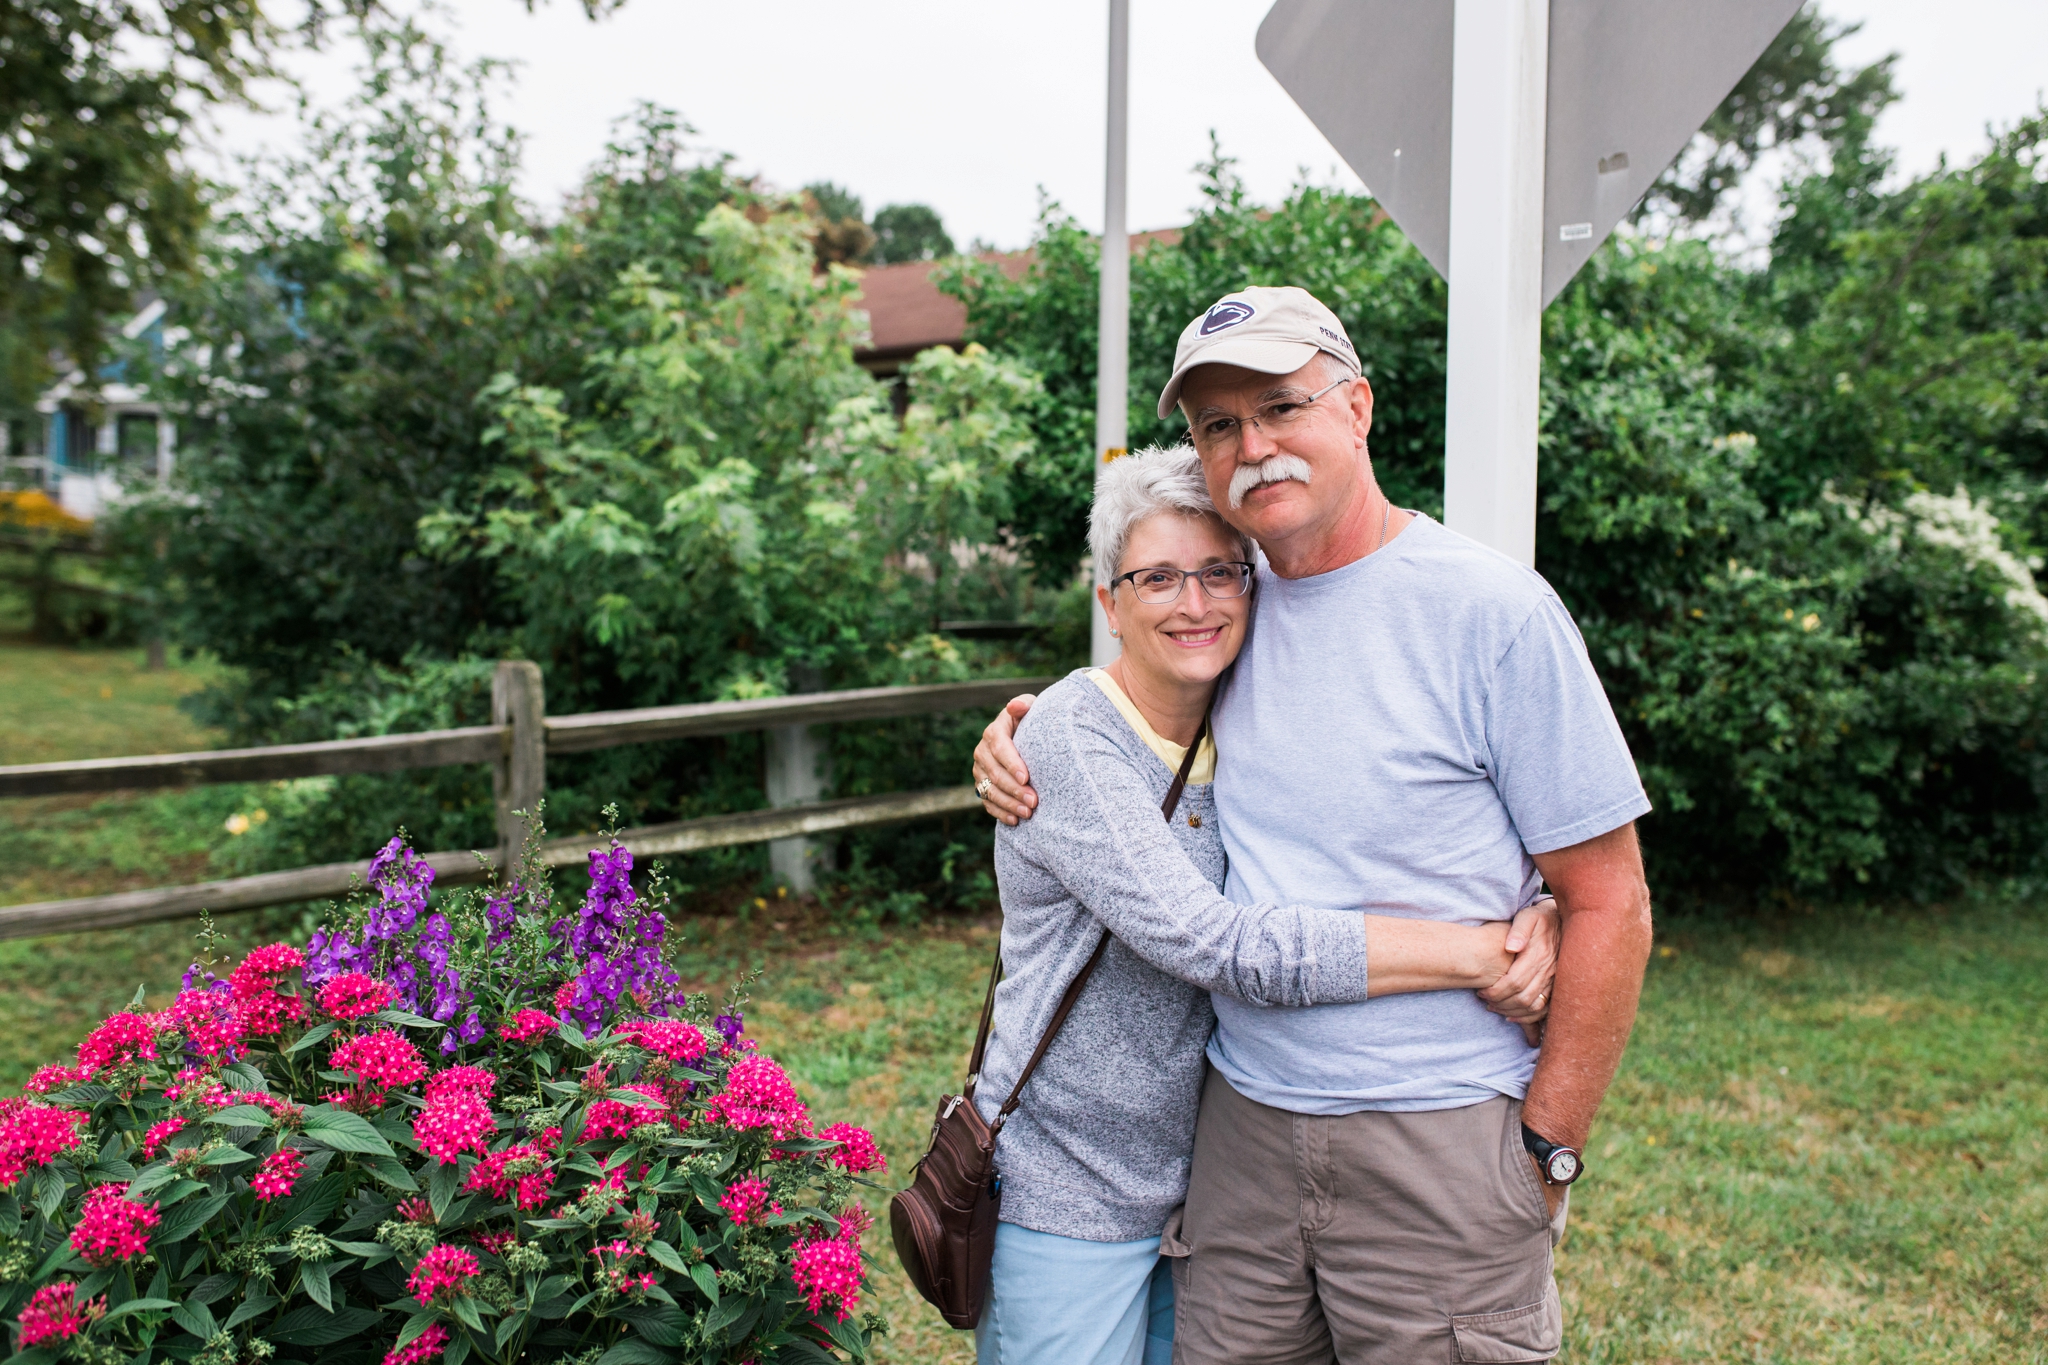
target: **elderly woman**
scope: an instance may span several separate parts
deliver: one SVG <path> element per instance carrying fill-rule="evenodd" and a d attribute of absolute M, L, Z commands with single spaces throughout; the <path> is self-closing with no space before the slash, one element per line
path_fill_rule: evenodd
<path fill-rule="evenodd" d="M 1509 923 L 1473 927 L 1310 906 L 1236 905 L 1221 896 L 1227 866 L 1210 785 L 1216 763 L 1205 720 L 1219 678 L 1237 656 L 1250 621 L 1254 547 L 1214 513 L 1192 450 L 1149 451 L 1111 464 L 1098 485 L 1090 532 L 1100 603 L 1124 652 L 1108 669 L 1078 671 L 1043 692 L 1016 735 L 1041 800 L 1031 821 L 998 829 L 995 855 L 1003 910 L 1002 955 L 1008 974 L 995 995 L 995 1028 L 974 1101 L 992 1122 L 1065 993 L 1108 932 L 1112 937 L 997 1142 L 1002 1197 L 990 1295 L 976 1334 L 981 1365 L 1151 1365 L 1170 1356 L 1172 1287 L 1159 1256 L 1162 1232 L 1185 1194 L 1215 991 L 1261 1006 L 1303 1006 L 1411 991 L 1479 989 L 1500 1014 L 1532 1024 L 1554 967 L 1556 935 L 1551 911 L 1533 908 Z M 1160 807 L 1195 744 L 1184 790 L 1165 820 Z"/>

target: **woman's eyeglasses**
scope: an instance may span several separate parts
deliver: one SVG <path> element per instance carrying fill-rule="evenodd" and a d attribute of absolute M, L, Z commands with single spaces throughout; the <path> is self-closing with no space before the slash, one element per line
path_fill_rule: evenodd
<path fill-rule="evenodd" d="M 1162 566 L 1132 571 L 1113 579 L 1109 585 L 1112 595 L 1119 584 L 1129 580 L 1139 601 L 1153 605 L 1170 604 L 1178 599 L 1188 578 L 1197 580 L 1203 592 L 1212 599 L 1229 599 L 1244 596 L 1252 580 L 1253 565 L 1242 562 L 1213 564 L 1191 572 Z"/>

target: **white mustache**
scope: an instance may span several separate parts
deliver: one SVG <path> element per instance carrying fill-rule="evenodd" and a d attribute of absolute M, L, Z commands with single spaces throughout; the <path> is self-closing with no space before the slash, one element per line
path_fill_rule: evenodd
<path fill-rule="evenodd" d="M 1246 494 L 1262 484 L 1293 480 L 1309 484 L 1312 478 L 1312 471 L 1307 462 L 1299 457 L 1283 453 L 1276 454 L 1257 464 L 1240 465 L 1233 475 L 1228 492 L 1228 502 L 1232 510 L 1239 509 Z"/>

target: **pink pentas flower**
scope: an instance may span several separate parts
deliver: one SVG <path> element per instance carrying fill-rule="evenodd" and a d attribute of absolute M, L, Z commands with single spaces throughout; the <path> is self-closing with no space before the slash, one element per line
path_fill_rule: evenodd
<path fill-rule="evenodd" d="M 332 1068 L 349 1072 L 362 1083 L 388 1089 L 412 1085 L 426 1076 L 427 1066 L 418 1049 L 396 1031 L 388 1029 L 349 1039 L 335 1048 L 329 1057 Z"/>
<path fill-rule="evenodd" d="M 257 1170 L 250 1178 L 250 1185 L 259 1201 L 267 1202 L 288 1196 L 302 1173 L 304 1162 L 303 1154 L 292 1148 L 284 1147 L 264 1158 Z"/>
<path fill-rule="evenodd" d="M 468 1282 L 480 1273 L 480 1267 L 473 1253 L 465 1248 L 450 1244 L 439 1244 L 429 1249 L 416 1265 L 408 1278 L 408 1287 L 421 1305 L 430 1304 L 437 1294 L 448 1291 L 453 1295 L 467 1295 Z"/>
<path fill-rule="evenodd" d="M 631 1041 L 648 1051 L 672 1061 L 687 1064 L 701 1059 L 708 1049 L 707 1041 L 699 1029 L 684 1020 L 654 1020 L 633 1024 L 625 1034 Z"/>
<path fill-rule="evenodd" d="M 296 996 L 269 991 L 235 1001 L 236 1020 L 242 1036 L 258 1038 L 274 1037 L 281 1032 L 285 1023 L 303 1018 L 303 1002 Z"/>
<path fill-rule="evenodd" d="M 475 1240 L 480 1247 L 494 1255 L 502 1255 L 505 1249 L 516 1241 L 517 1235 L 513 1229 L 475 1234 Z"/>
<path fill-rule="evenodd" d="M 104 1295 L 80 1304 L 76 1297 L 77 1285 L 69 1282 L 47 1284 L 36 1291 L 18 1316 L 19 1348 L 26 1350 L 50 1341 L 63 1341 L 75 1336 L 105 1313 L 107 1307 Z"/>
<path fill-rule="evenodd" d="M 422 1196 L 413 1196 L 402 1200 L 396 1205 L 396 1211 L 403 1220 L 419 1224 L 430 1225 L 437 1223 L 430 1200 Z"/>
<path fill-rule="evenodd" d="M 620 1090 L 648 1096 L 650 1103 L 646 1105 L 635 1105 L 609 1098 L 597 1100 L 590 1105 L 583 1136 L 588 1139 L 626 1137 L 638 1125 L 666 1120 L 668 1116 L 667 1104 L 658 1086 L 647 1083 L 635 1083 L 619 1087 Z"/>
<path fill-rule="evenodd" d="M 141 1148 L 144 1158 L 153 1159 L 169 1137 L 186 1126 L 186 1119 L 174 1115 L 151 1126 L 145 1133 Z"/>
<path fill-rule="evenodd" d="M 157 1032 L 150 1019 L 133 1013 L 122 1012 L 111 1016 L 82 1041 L 78 1049 L 79 1067 L 89 1074 L 123 1065 L 141 1058 L 154 1057 Z"/>
<path fill-rule="evenodd" d="M 428 1325 L 413 1341 L 402 1347 L 396 1347 L 385 1356 L 383 1365 L 418 1365 L 442 1353 L 450 1339 L 448 1331 L 442 1323 L 435 1322 Z"/>
<path fill-rule="evenodd" d="M 551 1160 L 543 1145 L 519 1144 L 489 1155 L 475 1165 L 463 1187 L 465 1191 L 484 1191 L 499 1199 L 516 1198 L 517 1206 L 524 1211 L 542 1207 L 552 1188 L 553 1174 Z"/>
<path fill-rule="evenodd" d="M 465 1092 L 488 1098 L 493 1094 L 497 1078 L 490 1071 L 474 1066 L 455 1066 L 430 1075 L 424 1090 L 424 1098 L 430 1104 L 444 1093 Z"/>
<path fill-rule="evenodd" d="M 224 1097 L 227 1092 L 219 1077 L 211 1069 L 196 1067 L 185 1067 L 178 1072 L 172 1085 L 166 1087 L 164 1093 L 166 1100 L 195 1100 L 202 1103 L 215 1103 L 217 1097 Z"/>
<path fill-rule="evenodd" d="M 224 992 L 196 989 L 183 990 L 161 1018 L 166 1027 L 181 1033 L 192 1050 L 204 1057 L 234 1059 L 242 1054 L 242 1020 L 231 997 Z"/>
<path fill-rule="evenodd" d="M 830 1161 L 853 1173 L 859 1173 L 873 1170 L 886 1171 L 886 1159 L 880 1152 L 872 1134 L 863 1128 L 844 1122 L 831 1125 L 820 1131 L 818 1135 L 821 1139 L 837 1141 L 842 1145 L 826 1155 Z"/>
<path fill-rule="evenodd" d="M 450 1088 L 435 1094 L 431 1092 L 424 1111 L 413 1123 L 413 1131 L 423 1150 L 444 1165 L 457 1163 L 461 1152 L 470 1151 L 482 1156 L 487 1150 L 487 1140 L 495 1130 L 495 1120 L 487 1101 L 476 1091 Z"/>
<path fill-rule="evenodd" d="M 253 949 L 229 976 L 230 993 L 240 1002 L 274 991 L 286 972 L 303 968 L 305 959 L 298 949 L 281 942 Z"/>
<path fill-rule="evenodd" d="M 330 1017 L 341 1020 L 355 1020 L 375 1014 L 389 1007 L 398 997 L 395 988 L 362 972 L 349 972 L 332 977 L 321 986 L 316 1001 L 317 1009 Z"/>
<path fill-rule="evenodd" d="M 23 1097 L 0 1100 L 0 1188 L 12 1188 L 28 1168 L 46 1166 L 59 1155 L 78 1145 L 87 1118 L 86 1114 L 36 1103 Z"/>
<path fill-rule="evenodd" d="M 719 1207 L 724 1210 L 736 1225 L 743 1226 L 759 1221 L 767 1207 L 768 1182 L 755 1177 L 747 1177 L 728 1185 L 719 1202 Z"/>
<path fill-rule="evenodd" d="M 90 1079 L 92 1072 L 90 1068 L 80 1066 L 74 1067 L 57 1064 L 49 1064 L 40 1067 L 24 1085 L 24 1090 L 31 1094 L 44 1095 Z"/>
<path fill-rule="evenodd" d="M 530 1042 L 537 1038 L 557 1033 L 560 1021 L 555 1017 L 537 1009 L 521 1009 L 500 1030 L 500 1036 L 508 1041 L 521 1042 Z"/>
<path fill-rule="evenodd" d="M 847 1205 L 837 1216 L 839 1227 L 838 1238 L 858 1247 L 864 1235 L 873 1225 L 873 1217 L 864 1206 L 856 1203 Z"/>
<path fill-rule="evenodd" d="M 767 1129 L 777 1141 L 810 1134 L 811 1122 L 806 1106 L 797 1098 L 792 1082 L 777 1062 L 763 1055 L 749 1055 L 736 1062 L 727 1075 L 725 1089 L 707 1105 L 707 1115 L 714 1121 L 736 1129 Z"/>
<path fill-rule="evenodd" d="M 863 1271 L 859 1246 L 838 1238 L 800 1239 L 793 1246 L 792 1279 L 805 1294 L 810 1314 L 819 1315 L 829 1300 L 839 1321 L 844 1321 L 858 1307 Z"/>
<path fill-rule="evenodd" d="M 88 1264 L 100 1269 L 139 1257 L 147 1250 L 150 1231 L 161 1221 L 157 1208 L 126 1198 L 127 1182 L 99 1185 L 88 1194 L 70 1238 L 73 1247 Z"/>

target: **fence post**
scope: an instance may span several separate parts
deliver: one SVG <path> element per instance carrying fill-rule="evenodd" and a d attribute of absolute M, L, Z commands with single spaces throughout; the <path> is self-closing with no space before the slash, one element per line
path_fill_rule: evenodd
<path fill-rule="evenodd" d="M 524 820 L 514 812 L 530 812 L 545 792 L 545 719 L 543 678 L 537 663 L 506 659 L 497 664 L 492 683 L 492 724 L 511 726 L 511 731 L 493 770 L 493 792 L 498 832 L 501 875 L 510 878 L 525 831 Z"/>
<path fill-rule="evenodd" d="M 766 729 L 766 791 L 771 807 L 786 807 L 819 801 L 831 783 L 829 750 L 819 729 L 811 726 L 785 726 Z M 817 869 L 830 853 L 831 841 L 795 837 L 769 841 L 770 873 L 793 894 L 807 894 L 815 890 Z M 822 679 L 812 669 L 792 669 L 792 678 L 800 692 L 822 691 Z"/>

